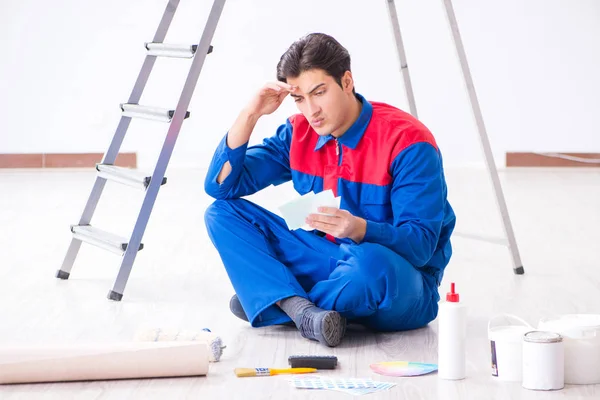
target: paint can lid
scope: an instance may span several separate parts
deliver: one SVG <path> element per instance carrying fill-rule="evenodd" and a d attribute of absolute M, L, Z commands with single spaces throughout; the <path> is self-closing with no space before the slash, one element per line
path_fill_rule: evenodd
<path fill-rule="evenodd" d="M 560 342 L 563 340 L 561 335 L 557 333 L 552 332 L 540 331 L 531 331 L 524 334 L 524 341 L 534 343 L 555 343 Z"/>
<path fill-rule="evenodd" d="M 538 325 L 538 329 L 547 331 L 551 331 L 559 333 L 564 336 L 571 338 L 583 338 L 591 336 L 596 336 L 600 335 L 600 315 L 594 314 L 569 314 L 554 318 L 547 318 L 541 319 Z"/>

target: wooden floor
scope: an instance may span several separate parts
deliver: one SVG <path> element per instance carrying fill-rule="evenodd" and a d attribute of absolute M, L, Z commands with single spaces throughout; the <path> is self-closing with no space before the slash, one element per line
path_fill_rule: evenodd
<path fill-rule="evenodd" d="M 453 240 L 454 255 L 444 280 L 444 293 L 451 280 L 456 282 L 463 301 L 469 306 L 467 379 L 458 382 L 440 381 L 436 375 L 411 378 L 389 378 L 372 373 L 368 365 L 381 361 L 401 360 L 436 362 L 437 322 L 419 330 L 390 334 L 374 334 L 352 329 L 340 347 L 331 350 L 301 338 L 294 329 L 283 327 L 253 329 L 230 314 L 227 305 L 233 290 L 204 229 L 203 212 L 211 200 L 203 193 L 203 170 L 172 170 L 168 184 L 162 189 L 144 239 L 145 249 L 139 254 L 122 301 L 113 303 L 105 298 L 117 274 L 119 257 L 90 246 L 83 246 L 69 281 L 54 279 L 55 270 L 59 268 L 70 239 L 69 224 L 76 223 L 93 182 L 92 171 L 0 170 L 0 281 L 0 343 L 58 343 L 131 340 L 138 329 L 156 327 L 198 330 L 207 327 L 221 336 L 227 346 L 222 361 L 211 365 L 208 377 L 192 378 L 0 386 L 0 399 L 180 399 L 333 399 L 349 397 L 343 393 L 294 390 L 285 377 L 235 378 L 234 367 L 285 367 L 291 354 L 336 354 L 341 366 L 329 375 L 395 382 L 397 387 L 370 397 L 380 399 L 600 399 L 600 386 L 567 386 L 564 390 L 549 393 L 524 390 L 518 383 L 496 382 L 491 375 L 487 322 L 497 313 L 515 313 L 535 325 L 540 318 L 567 313 L 600 313 L 600 171 L 583 169 L 571 170 L 506 170 L 501 176 L 527 274 L 515 277 L 507 248 L 490 243 L 457 237 Z M 458 233 L 501 237 L 503 231 L 485 170 L 448 170 L 450 197 L 458 217 Z M 143 194 L 117 184 L 109 184 L 93 221 L 95 225 L 122 235 L 130 231 Z M 294 195 L 286 184 L 252 198 L 270 209 Z"/>

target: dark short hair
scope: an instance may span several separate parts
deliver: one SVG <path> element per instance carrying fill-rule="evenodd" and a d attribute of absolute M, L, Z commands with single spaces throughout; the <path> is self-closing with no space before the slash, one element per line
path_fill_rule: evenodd
<path fill-rule="evenodd" d="M 322 33 L 311 33 L 301 38 L 292 44 L 281 57 L 277 67 L 277 80 L 283 82 L 287 82 L 287 78 L 294 78 L 299 76 L 303 72 L 314 69 L 319 69 L 323 70 L 337 82 L 342 87 L 341 79 L 346 71 L 351 71 L 351 59 L 348 51 L 337 40 L 330 36 Z"/>

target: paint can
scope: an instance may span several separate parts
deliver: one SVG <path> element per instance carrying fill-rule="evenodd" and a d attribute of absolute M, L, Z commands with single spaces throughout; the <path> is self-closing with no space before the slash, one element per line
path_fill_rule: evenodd
<path fill-rule="evenodd" d="M 571 314 L 555 318 L 548 318 L 542 319 L 538 325 L 538 330 L 550 331 L 558 333 L 564 338 L 565 356 L 565 384 L 600 384 L 600 315 L 588 314 Z"/>
<path fill-rule="evenodd" d="M 500 314 L 490 319 L 488 325 L 488 337 L 490 341 L 491 356 L 492 376 L 497 379 L 503 381 L 521 382 L 522 378 L 522 369 L 523 363 L 522 358 L 523 338 L 524 334 L 530 331 L 534 328 L 521 318 L 510 314 Z"/>
<path fill-rule="evenodd" d="M 564 345 L 562 336 L 555 332 L 539 331 L 532 331 L 525 334 L 523 340 L 523 373 L 522 386 L 527 389 L 536 390 L 558 390 L 564 388 Z"/>

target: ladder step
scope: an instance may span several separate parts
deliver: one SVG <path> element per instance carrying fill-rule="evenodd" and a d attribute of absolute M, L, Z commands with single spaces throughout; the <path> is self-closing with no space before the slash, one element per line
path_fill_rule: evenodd
<path fill-rule="evenodd" d="M 170 122 L 174 114 L 175 110 L 172 110 L 155 107 L 143 106 L 136 104 L 132 104 L 124 103 L 120 105 L 122 111 L 122 115 L 128 117 L 137 118 L 141 118 L 159 121 L 164 122 Z M 190 112 L 186 110 L 186 114 L 184 118 L 188 118 L 190 116 Z"/>
<path fill-rule="evenodd" d="M 114 181 L 126 185 L 140 189 L 147 189 L 152 177 L 138 171 L 129 168 L 125 168 L 106 164 L 97 164 L 96 167 L 99 176 L 105 179 Z M 162 185 L 166 184 L 168 178 L 163 177 L 161 184 Z"/>
<path fill-rule="evenodd" d="M 189 45 L 167 44 L 163 43 L 147 42 L 144 47 L 148 50 L 147 55 L 157 56 L 177 58 L 191 58 L 194 56 L 198 46 L 196 45 Z M 214 46 L 210 45 L 207 54 L 211 54 Z"/>
<path fill-rule="evenodd" d="M 128 245 L 128 241 L 127 239 L 91 226 L 92 225 L 72 225 L 71 230 L 74 238 L 112 252 L 121 255 L 126 251 Z M 138 251 L 143 249 L 143 244 L 140 244 Z"/>

